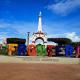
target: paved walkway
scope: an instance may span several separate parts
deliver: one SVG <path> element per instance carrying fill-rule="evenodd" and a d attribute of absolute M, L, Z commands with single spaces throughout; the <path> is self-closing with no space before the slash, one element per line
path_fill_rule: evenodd
<path fill-rule="evenodd" d="M 80 58 L 73 58 L 59 57 L 44 57 L 34 56 L 36 57 L 30 56 L 0 56 L 0 63 L 47 63 L 51 64 L 54 63 L 67 64 L 80 64 Z"/>

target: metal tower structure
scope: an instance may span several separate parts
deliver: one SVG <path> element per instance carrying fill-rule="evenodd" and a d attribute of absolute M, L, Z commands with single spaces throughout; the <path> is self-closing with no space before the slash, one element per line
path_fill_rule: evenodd
<path fill-rule="evenodd" d="M 41 12 L 40 10 L 39 16 L 38 27 L 38 32 L 42 32 L 42 17 Z"/>
<path fill-rule="evenodd" d="M 41 39 L 45 45 L 47 42 L 47 37 L 46 32 L 45 34 L 42 30 L 42 14 L 40 10 L 39 16 L 38 27 L 38 29 L 36 33 L 33 33 L 32 39 L 32 43 L 35 44 L 37 39 Z"/>

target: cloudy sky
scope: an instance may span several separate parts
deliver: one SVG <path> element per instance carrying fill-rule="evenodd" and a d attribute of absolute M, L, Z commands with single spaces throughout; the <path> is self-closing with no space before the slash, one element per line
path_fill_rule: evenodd
<path fill-rule="evenodd" d="M 0 0 L 0 43 L 2 39 L 8 37 L 12 37 L 27 38 L 27 32 L 30 32 L 32 35 L 32 33 L 37 31 L 38 19 L 38 15 L 41 10 L 42 12 L 42 19 L 43 31 L 47 33 L 48 37 L 67 37 L 73 40 L 74 41 L 80 41 L 80 0 Z"/>

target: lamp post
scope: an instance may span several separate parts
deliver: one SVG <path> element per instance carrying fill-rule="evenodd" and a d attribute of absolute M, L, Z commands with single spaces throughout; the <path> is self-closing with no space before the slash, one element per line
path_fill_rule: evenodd
<path fill-rule="evenodd" d="M 29 42 L 30 32 L 27 32 L 27 45 L 29 45 Z"/>

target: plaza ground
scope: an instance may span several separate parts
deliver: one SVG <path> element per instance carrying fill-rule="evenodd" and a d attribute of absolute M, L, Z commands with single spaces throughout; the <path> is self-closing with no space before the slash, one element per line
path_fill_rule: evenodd
<path fill-rule="evenodd" d="M 0 63 L 0 80 L 80 80 L 80 64 L 47 64 L 43 63 L 45 64 L 41 63 Z"/>

